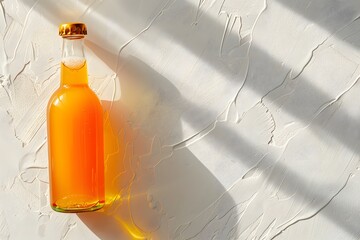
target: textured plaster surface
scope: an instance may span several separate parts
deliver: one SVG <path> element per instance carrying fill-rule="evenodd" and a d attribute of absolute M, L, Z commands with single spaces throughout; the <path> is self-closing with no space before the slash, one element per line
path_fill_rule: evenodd
<path fill-rule="evenodd" d="M 360 2 L 355 0 L 118 0 L 1 0 L 0 5 L 0 149 L 1 157 L 0 180 L 0 239 L 130 239 L 271 240 L 336 239 L 347 240 L 360 239 L 360 176 L 359 171 L 360 103 Z M 49 98 L 59 84 L 61 41 L 56 29 L 61 22 L 80 21 L 87 23 L 86 53 L 91 87 L 101 98 L 105 121 L 106 207 L 99 212 L 82 214 L 60 214 L 49 208 L 46 124 L 46 106 Z"/>

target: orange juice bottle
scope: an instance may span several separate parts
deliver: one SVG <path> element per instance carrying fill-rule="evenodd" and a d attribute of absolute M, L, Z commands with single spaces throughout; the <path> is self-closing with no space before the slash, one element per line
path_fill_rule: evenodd
<path fill-rule="evenodd" d="M 104 206 L 104 157 L 103 122 L 103 113 L 100 101 L 94 92 L 88 87 L 87 66 L 84 51 L 83 43 L 87 30 L 85 24 L 81 23 L 68 23 L 60 25 L 59 34 L 63 39 L 63 45 L 61 67 L 61 79 L 60 86 L 50 99 L 47 110 L 48 141 L 49 159 L 50 201 L 51 206 L 55 211 L 62 212 L 79 212 L 94 211 Z"/>

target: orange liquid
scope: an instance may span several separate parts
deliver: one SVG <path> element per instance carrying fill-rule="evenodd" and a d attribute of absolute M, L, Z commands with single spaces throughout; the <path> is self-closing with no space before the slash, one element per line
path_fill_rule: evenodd
<path fill-rule="evenodd" d="M 70 68 L 62 63 L 61 68 L 61 86 L 53 95 L 49 101 L 47 114 L 48 128 L 49 165 L 50 185 L 50 196 L 51 206 L 55 211 L 64 212 L 72 212 L 93 211 L 101 208 L 104 204 L 104 166 L 103 113 L 101 105 L 99 100 L 95 93 L 88 87 L 87 70 L 86 61 L 83 65 L 75 69 Z"/>

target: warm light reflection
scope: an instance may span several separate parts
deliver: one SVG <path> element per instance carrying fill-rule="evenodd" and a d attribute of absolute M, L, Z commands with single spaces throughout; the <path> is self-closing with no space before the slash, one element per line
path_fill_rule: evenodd
<path fill-rule="evenodd" d="M 119 216 L 115 216 L 114 218 L 118 221 L 122 228 L 124 228 L 125 231 L 128 232 L 133 239 L 149 239 L 141 230 L 132 223 L 130 224 L 124 220 L 124 219 Z"/>
<path fill-rule="evenodd" d="M 131 194 L 131 186 L 134 179 L 134 174 L 130 167 L 132 159 L 132 148 L 128 143 L 133 141 L 134 137 L 134 132 L 124 120 L 122 116 L 117 114 L 124 113 L 125 109 L 123 108 L 119 109 L 119 104 L 114 108 L 110 117 L 109 111 L 104 114 L 104 118 L 105 166 L 105 206 L 104 208 L 105 214 L 109 216 L 115 220 L 119 227 L 125 233 L 132 239 L 148 239 L 147 234 L 138 227 L 134 222 L 130 207 L 132 195 Z"/>
<path fill-rule="evenodd" d="M 154 136 L 161 131 L 163 127 L 161 123 L 154 119 L 159 117 L 160 112 L 156 111 L 159 100 L 159 90 L 153 85 L 148 72 L 140 71 L 136 64 L 135 58 L 123 64 L 117 76 L 114 80 L 114 91 L 104 92 L 102 99 L 112 99 L 109 101 L 103 100 L 102 105 L 105 112 L 104 117 L 104 131 L 105 175 L 105 205 L 101 214 L 104 216 L 118 227 L 113 234 L 124 235 L 129 236 L 125 239 L 150 239 L 160 226 L 162 214 L 161 207 L 155 207 L 151 195 L 149 191 L 155 182 L 154 167 L 158 159 L 148 159 L 144 160 L 141 156 L 147 156 L 152 150 L 152 144 L 154 140 Z M 116 93 L 120 88 L 120 82 L 121 80 L 121 94 Z M 121 99 L 115 99 L 116 95 L 121 95 Z M 101 222 L 97 224 L 101 227 Z"/>

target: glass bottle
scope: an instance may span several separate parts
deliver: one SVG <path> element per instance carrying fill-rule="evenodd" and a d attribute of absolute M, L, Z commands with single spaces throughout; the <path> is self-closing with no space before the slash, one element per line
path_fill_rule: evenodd
<path fill-rule="evenodd" d="M 88 86 L 87 66 L 84 51 L 83 41 L 87 31 L 85 24 L 81 23 L 69 23 L 60 25 L 59 34 L 63 39 L 63 43 L 61 67 L 61 79 L 60 86 L 52 96 L 48 104 L 47 113 L 49 164 L 50 196 L 51 206 L 55 211 L 62 212 L 79 212 L 94 211 L 100 209 L 104 204 L 104 158 L 103 113 L 100 101 L 94 92 Z"/>

